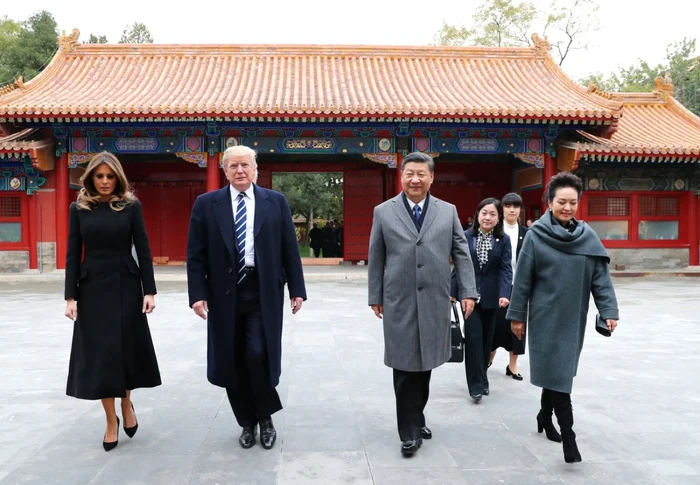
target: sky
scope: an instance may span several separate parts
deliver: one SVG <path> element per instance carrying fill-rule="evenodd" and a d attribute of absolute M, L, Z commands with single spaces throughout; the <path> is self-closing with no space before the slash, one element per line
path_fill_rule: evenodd
<path fill-rule="evenodd" d="M 424 1 L 353 0 L 347 1 L 291 0 L 211 0 L 199 2 L 172 0 L 167 2 L 122 0 L 116 2 L 73 0 L 34 0 L 22 2 L 3 0 L 0 5 L 0 17 L 6 15 L 15 20 L 22 20 L 43 9 L 50 11 L 56 19 L 60 30 L 71 32 L 74 27 L 81 31 L 80 41 L 87 40 L 90 34 L 106 35 L 110 42 L 117 42 L 125 26 L 138 21 L 147 25 L 157 43 L 190 44 L 339 44 L 428 45 L 444 22 L 469 26 L 474 10 L 481 4 L 481 0 L 436 0 Z M 668 45 L 685 37 L 700 38 L 700 1 L 686 0 L 667 0 L 644 4 L 644 0 L 599 0 L 600 27 L 587 50 L 573 51 L 562 66 L 567 74 L 577 80 L 597 71 L 605 74 L 636 63 L 639 58 L 655 65 L 663 60 Z M 552 0 L 532 0 L 537 7 L 546 8 Z"/>

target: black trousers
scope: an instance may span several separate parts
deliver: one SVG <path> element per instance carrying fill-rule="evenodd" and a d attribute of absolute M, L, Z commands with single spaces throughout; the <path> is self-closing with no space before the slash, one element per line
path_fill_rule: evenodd
<path fill-rule="evenodd" d="M 277 391 L 271 384 L 258 285 L 258 279 L 254 274 L 246 278 L 237 289 L 235 351 L 237 387 L 226 387 L 227 395 L 238 424 L 242 427 L 254 426 L 262 419 L 268 418 L 276 412 L 283 408 Z"/>
<path fill-rule="evenodd" d="M 468 389 L 470 394 L 483 394 L 489 387 L 487 372 L 494 332 L 497 309 L 483 309 L 480 304 L 476 304 L 474 310 L 465 322 L 465 366 Z"/>
<path fill-rule="evenodd" d="M 393 378 L 396 401 L 397 421 L 399 434 L 401 441 L 416 440 L 421 437 L 421 429 L 425 424 L 424 410 L 429 398 L 429 387 L 431 375 L 431 371 L 415 372 L 410 372 L 393 369 Z"/>

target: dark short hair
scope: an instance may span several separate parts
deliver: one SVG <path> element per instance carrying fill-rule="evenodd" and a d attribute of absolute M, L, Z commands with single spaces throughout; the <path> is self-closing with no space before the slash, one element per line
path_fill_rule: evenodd
<path fill-rule="evenodd" d="M 557 190 L 564 188 L 572 188 L 576 190 L 578 194 L 578 198 L 580 199 L 583 191 L 583 186 L 579 177 L 569 172 L 560 172 L 553 177 L 549 182 L 546 187 L 545 193 L 547 202 L 551 203 L 555 197 Z"/>
<path fill-rule="evenodd" d="M 493 230 L 494 237 L 502 237 L 504 233 L 503 224 L 503 211 L 501 203 L 497 198 L 487 198 L 482 200 L 477 207 L 474 217 L 474 221 L 471 230 L 474 236 L 478 235 L 480 227 L 478 217 L 479 212 L 487 205 L 492 204 L 496 207 L 499 220 Z"/>
<path fill-rule="evenodd" d="M 508 206 L 523 207 L 523 201 L 521 197 L 516 193 L 511 192 L 505 195 L 501 200 L 501 204 L 504 206 Z"/>
<path fill-rule="evenodd" d="M 423 163 L 427 164 L 430 172 L 434 173 L 435 166 L 433 158 L 425 153 L 421 152 L 412 152 L 404 157 L 401 166 L 401 172 L 403 172 L 405 167 L 407 163 Z"/>

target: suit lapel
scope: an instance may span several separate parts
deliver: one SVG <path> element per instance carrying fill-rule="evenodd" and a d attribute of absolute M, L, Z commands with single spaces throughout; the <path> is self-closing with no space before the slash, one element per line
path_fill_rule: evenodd
<path fill-rule="evenodd" d="M 414 222 L 410 217 L 404 205 L 402 198 L 402 194 L 400 194 L 392 199 L 392 206 L 395 213 L 397 214 L 398 218 L 402 221 L 415 237 L 418 237 L 419 234 Z"/>
<path fill-rule="evenodd" d="M 437 214 L 440 209 L 439 205 L 439 201 L 431 196 L 427 205 L 427 210 L 424 217 L 420 232 L 418 236 L 418 240 L 421 240 L 424 234 L 427 232 L 437 216 Z"/>
<path fill-rule="evenodd" d="M 224 188 L 220 189 L 214 198 L 213 207 L 214 214 L 223 239 L 233 261 L 237 260 L 234 244 L 234 235 L 233 212 L 229 185 L 226 185 Z"/>
<path fill-rule="evenodd" d="M 269 203 L 267 194 L 255 185 L 254 184 L 255 206 L 254 236 L 255 238 L 260 230 L 267 214 L 269 209 Z"/>
<path fill-rule="evenodd" d="M 470 252 L 470 255 L 476 271 L 480 271 L 479 268 L 479 264 L 477 255 L 476 250 L 476 237 L 474 237 L 470 229 L 465 232 L 467 232 L 466 236 Z"/>

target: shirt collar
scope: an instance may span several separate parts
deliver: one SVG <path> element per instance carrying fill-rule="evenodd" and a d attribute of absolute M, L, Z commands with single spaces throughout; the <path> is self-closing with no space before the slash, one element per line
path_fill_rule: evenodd
<path fill-rule="evenodd" d="M 241 192 L 234 187 L 234 186 L 230 184 L 230 190 L 232 198 L 232 200 L 234 200 L 238 197 Z M 245 191 L 246 196 L 250 198 L 250 199 L 254 199 L 254 184 L 251 184 L 249 188 Z"/>
<path fill-rule="evenodd" d="M 418 205 L 422 211 L 424 207 L 425 202 L 428 196 L 416 204 L 407 197 L 404 192 L 404 196 L 411 210 L 413 210 L 414 206 Z"/>

